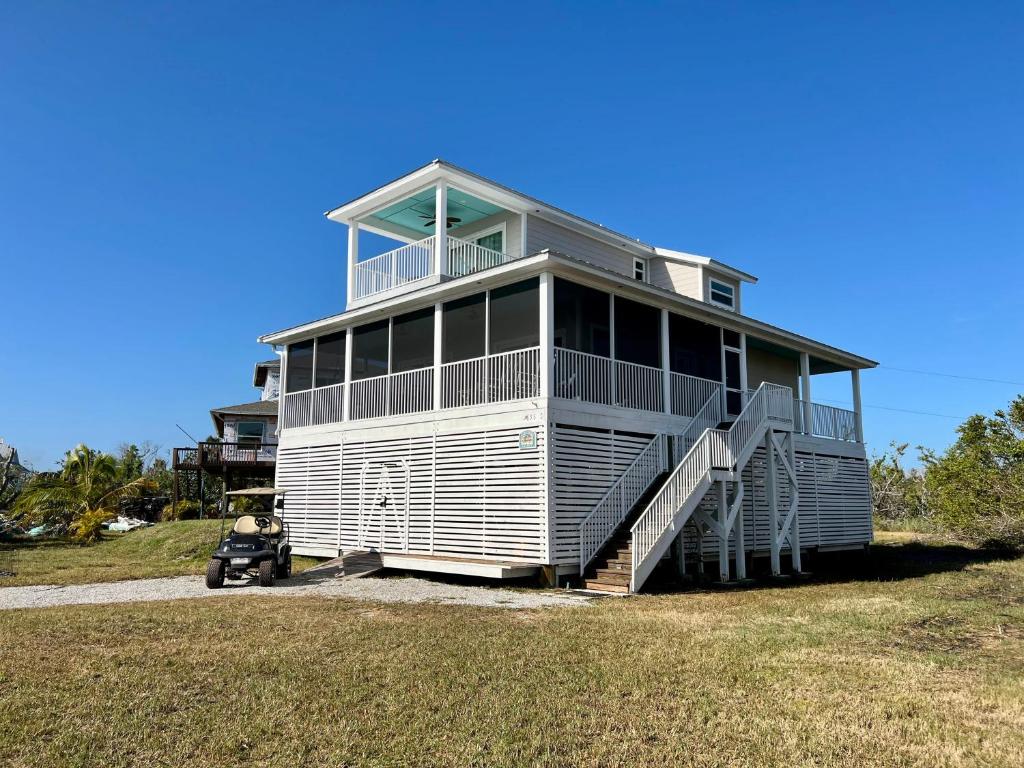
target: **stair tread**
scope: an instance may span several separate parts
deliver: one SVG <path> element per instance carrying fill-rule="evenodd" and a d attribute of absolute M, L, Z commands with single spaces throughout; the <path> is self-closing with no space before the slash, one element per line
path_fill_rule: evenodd
<path fill-rule="evenodd" d="M 602 582 L 590 580 L 586 580 L 584 583 L 585 588 L 597 591 L 624 593 L 628 592 L 629 589 L 628 584 L 626 585 L 609 584 Z"/>

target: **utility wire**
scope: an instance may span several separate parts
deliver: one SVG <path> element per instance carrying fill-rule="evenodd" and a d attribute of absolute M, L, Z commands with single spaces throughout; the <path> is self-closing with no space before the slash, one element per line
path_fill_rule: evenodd
<path fill-rule="evenodd" d="M 948 378 L 970 381 L 989 383 L 1003 384 L 1024 387 L 1024 382 L 1000 379 L 976 377 L 922 370 L 901 368 L 890 366 L 878 366 L 879 369 L 895 371 Z"/>
<path fill-rule="evenodd" d="M 964 416 L 960 416 L 900 408 L 869 404 L 863 404 L 863 407 L 882 410 L 912 414 L 929 416 L 957 420 L 965 420 L 970 417 Z M 832 400 L 824 398 L 816 398 L 816 401 L 834 403 L 848 406 L 852 404 L 848 401 Z"/>

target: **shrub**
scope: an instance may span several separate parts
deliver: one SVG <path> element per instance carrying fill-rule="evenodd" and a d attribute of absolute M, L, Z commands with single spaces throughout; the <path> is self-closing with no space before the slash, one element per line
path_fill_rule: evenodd
<path fill-rule="evenodd" d="M 161 515 L 161 520 L 166 521 L 197 519 L 199 518 L 200 505 L 197 501 L 191 500 L 180 500 L 177 505 L 167 504 L 163 509 Z"/>

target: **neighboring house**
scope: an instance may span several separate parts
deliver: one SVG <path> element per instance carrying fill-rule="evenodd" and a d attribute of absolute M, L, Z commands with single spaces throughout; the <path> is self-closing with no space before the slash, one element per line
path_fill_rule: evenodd
<path fill-rule="evenodd" d="M 11 467 L 21 467 L 18 456 L 17 450 L 11 445 L 5 442 L 3 438 L 0 438 L 0 467 L 10 466 Z"/>
<path fill-rule="evenodd" d="M 328 212 L 327 218 L 349 226 L 347 311 L 261 337 L 285 356 L 277 485 L 288 490 L 287 513 L 295 552 L 331 556 L 347 550 L 378 550 L 385 566 L 501 577 L 542 572 L 548 582 L 579 577 L 595 588 L 638 591 L 658 563 L 672 554 L 678 568 L 717 559 L 722 580 L 745 576 L 748 558 L 766 556 L 778 574 L 785 553 L 799 572 L 801 551 L 861 548 L 872 538 L 870 497 L 860 410 L 859 371 L 877 363 L 742 314 L 743 291 L 757 282 L 751 274 L 712 259 L 642 243 L 450 164 L 438 160 Z M 853 411 L 811 402 L 812 378 L 845 370 L 850 375 Z M 366 258 L 359 251 L 361 230 L 395 239 L 400 247 Z"/>
<path fill-rule="evenodd" d="M 185 488 L 201 493 L 204 472 L 225 478 L 225 489 L 229 490 L 232 484 L 259 478 L 270 479 L 274 476 L 277 448 L 278 400 L 280 393 L 280 361 L 276 359 L 257 363 L 254 370 L 253 385 L 261 390 L 260 400 L 212 409 L 210 413 L 218 440 L 201 442 L 196 447 L 175 448 L 173 452 L 174 486 L 174 504 L 182 497 L 191 495 Z"/>

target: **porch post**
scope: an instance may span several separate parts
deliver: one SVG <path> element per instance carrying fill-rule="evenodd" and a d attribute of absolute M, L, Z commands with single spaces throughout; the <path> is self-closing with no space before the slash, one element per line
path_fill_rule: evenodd
<path fill-rule="evenodd" d="M 766 465 L 765 485 L 768 504 L 769 530 L 770 560 L 772 575 L 778 577 L 781 573 L 780 554 L 781 546 L 779 538 L 778 519 L 777 473 L 774 443 L 772 439 L 773 429 L 769 428 L 765 433 Z"/>
<path fill-rule="evenodd" d="M 858 443 L 864 443 L 864 438 L 860 378 L 860 369 L 851 369 L 851 376 L 853 407 L 855 416 L 855 438 Z"/>
<path fill-rule="evenodd" d="M 616 353 L 615 344 L 616 327 L 615 318 L 615 295 L 612 291 L 609 295 L 609 351 L 610 359 L 609 370 L 610 374 L 609 389 L 611 405 L 618 405 Z"/>
<path fill-rule="evenodd" d="M 726 484 L 723 479 L 717 482 L 717 491 L 719 535 L 719 571 L 721 583 L 728 582 L 730 578 L 730 565 L 728 553 L 729 545 L 729 530 L 727 526 L 729 511 Z"/>
<path fill-rule="evenodd" d="M 800 359 L 801 392 L 802 408 L 802 432 L 809 435 L 813 433 L 812 416 L 811 393 L 811 386 L 809 362 L 809 354 L 805 352 L 800 352 Z"/>
<path fill-rule="evenodd" d="M 355 282 L 355 268 L 358 258 L 358 239 L 359 225 L 355 220 L 348 221 L 348 251 L 347 274 L 347 304 L 351 305 L 353 299 L 358 297 Z"/>
<path fill-rule="evenodd" d="M 539 393 L 541 398 L 548 398 L 552 396 L 552 384 L 554 376 L 553 366 L 554 362 L 554 297 L 553 293 L 554 279 L 552 274 L 545 272 L 540 275 L 539 290 L 539 312 L 540 348 Z"/>
<path fill-rule="evenodd" d="M 745 407 L 748 399 L 748 381 L 747 358 L 747 336 L 745 332 L 740 332 L 739 336 L 740 342 L 740 376 L 741 398 L 741 407 Z"/>
<path fill-rule="evenodd" d="M 343 421 L 349 421 L 351 408 L 352 369 L 353 337 L 354 339 L 353 328 L 349 327 L 346 331 L 345 359 L 344 368 L 343 410 Z"/>
<path fill-rule="evenodd" d="M 663 403 L 663 410 L 665 414 L 672 414 L 671 389 L 670 345 L 669 340 L 669 313 L 667 309 L 661 309 L 661 355 L 662 377 Z"/>
<path fill-rule="evenodd" d="M 434 248 L 435 274 L 440 275 L 446 275 L 448 271 L 447 256 L 447 188 L 444 179 L 438 181 L 435 197 L 435 239 Z"/>
<path fill-rule="evenodd" d="M 442 349 L 443 337 L 442 333 L 443 313 L 443 304 L 438 302 L 434 305 L 433 348 L 433 410 L 437 411 L 442 408 L 442 368 L 443 362 Z"/>

